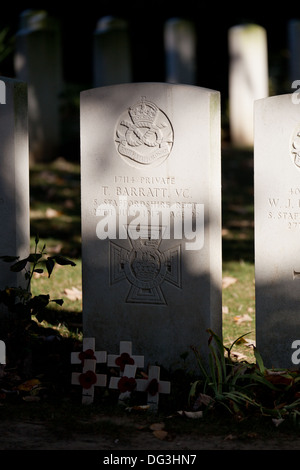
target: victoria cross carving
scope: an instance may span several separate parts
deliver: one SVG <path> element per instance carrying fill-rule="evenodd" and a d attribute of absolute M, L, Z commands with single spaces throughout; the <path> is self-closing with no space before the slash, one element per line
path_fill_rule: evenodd
<path fill-rule="evenodd" d="M 141 237 L 135 240 L 128 231 L 129 248 L 124 248 L 115 243 L 110 240 L 110 281 L 112 285 L 120 281 L 127 280 L 130 285 L 129 291 L 125 301 L 130 303 L 167 304 L 163 291 L 163 283 L 167 282 L 179 288 L 181 287 L 181 268 L 180 245 L 177 245 L 165 251 L 161 251 L 160 248 L 163 227 L 157 227 L 157 238 L 149 238 L 148 227 L 141 227 Z M 153 226 L 151 229 L 153 234 Z"/>

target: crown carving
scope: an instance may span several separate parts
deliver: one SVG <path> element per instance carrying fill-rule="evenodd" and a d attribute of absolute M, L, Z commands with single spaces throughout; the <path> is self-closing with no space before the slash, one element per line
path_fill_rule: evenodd
<path fill-rule="evenodd" d="M 134 124 L 142 124 L 140 123 L 152 124 L 154 121 L 158 111 L 158 109 L 156 105 L 148 101 L 143 97 L 141 102 L 129 109 L 129 113 L 131 117 Z"/>

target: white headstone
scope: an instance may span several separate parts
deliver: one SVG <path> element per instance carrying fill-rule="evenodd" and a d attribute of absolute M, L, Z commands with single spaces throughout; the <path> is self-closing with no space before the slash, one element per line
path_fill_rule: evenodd
<path fill-rule="evenodd" d="M 5 83 L 5 90 L 6 100 L 5 104 L 0 104 L 0 218 L 1 222 L 0 233 L 0 256 L 18 256 L 22 258 L 29 256 L 30 240 L 29 189 L 29 167 L 28 144 L 27 111 L 27 85 L 17 80 L 1 77 L 1 83 Z M 9 264 L 0 261 L 0 290 L 9 287 L 25 286 L 24 272 L 18 273 L 10 271 Z"/>
<path fill-rule="evenodd" d="M 164 29 L 164 42 L 166 65 L 166 82 L 194 85 L 196 84 L 196 73 L 197 69 L 196 65 L 197 61 L 197 46 L 196 48 L 197 40 L 196 31 L 193 22 L 179 18 L 173 18 L 166 21 Z"/>
<path fill-rule="evenodd" d="M 59 116 L 60 96 L 62 89 L 62 74 L 61 51 L 60 32 L 58 23 L 44 11 L 26 10 L 21 14 L 21 26 L 16 36 L 15 70 L 17 78 L 28 84 L 28 108 L 30 156 L 34 161 L 45 161 L 57 158 L 57 154 L 60 143 L 60 120 Z"/>
<path fill-rule="evenodd" d="M 253 146 L 253 111 L 254 101 L 268 96 L 268 66 L 267 43 L 267 37 L 265 29 L 258 25 L 252 24 L 234 26 L 230 28 L 228 34 L 229 60 L 229 114 L 230 136 L 233 145 L 243 147 L 249 147 Z"/>
<path fill-rule="evenodd" d="M 111 16 L 107 16 L 100 19 L 97 25 L 94 35 L 94 48 L 93 52 L 94 56 L 93 70 L 94 76 L 93 82 L 95 87 L 124 83 L 128 83 L 132 81 L 131 52 L 131 47 L 127 21 L 121 18 L 116 18 Z"/>
<path fill-rule="evenodd" d="M 300 338 L 300 281 L 299 277 L 300 265 L 300 102 L 298 95 L 288 94 L 258 100 L 255 104 L 255 143 L 254 147 L 255 181 L 255 261 L 256 283 L 256 327 L 257 347 L 267 367 L 279 367 L 288 368 L 293 366 L 292 357 L 292 343 Z"/>
<path fill-rule="evenodd" d="M 83 322 L 84 336 L 95 336 L 98 346 L 110 352 L 116 351 L 121 340 L 125 339 L 134 345 L 134 354 L 145 356 L 145 366 L 157 363 L 166 367 L 179 366 L 181 354 L 189 352 L 188 362 L 195 364 L 190 345 L 198 346 L 205 358 L 207 354 L 207 328 L 211 328 L 221 336 L 221 190 L 220 167 L 220 94 L 216 91 L 185 85 L 174 85 L 162 83 L 135 83 L 88 90 L 81 93 L 81 159 Z"/>

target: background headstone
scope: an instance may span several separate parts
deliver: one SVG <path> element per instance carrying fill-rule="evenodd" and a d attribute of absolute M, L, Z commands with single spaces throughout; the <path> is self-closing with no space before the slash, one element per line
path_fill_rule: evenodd
<path fill-rule="evenodd" d="M 233 145 L 241 147 L 249 147 L 253 146 L 253 111 L 254 101 L 268 96 L 268 68 L 267 37 L 265 29 L 258 25 L 252 24 L 232 26 L 228 33 L 229 61 L 229 116 L 230 138 Z"/>
<path fill-rule="evenodd" d="M 0 105 L 0 217 L 1 221 L 0 234 L 0 256 L 4 255 L 25 257 L 29 255 L 30 241 L 29 188 L 29 167 L 28 144 L 27 111 L 27 85 L 17 80 L 1 77 L 1 83 L 5 84 L 6 103 Z M 0 290 L 7 286 L 12 287 L 25 286 L 24 272 L 16 273 L 9 270 L 10 265 L 0 260 Z M 0 305 L 0 312 L 4 310 Z"/>
<path fill-rule="evenodd" d="M 167 20 L 164 26 L 164 44 L 166 64 L 166 82 L 194 85 L 196 84 L 197 60 L 197 38 L 195 26 L 191 21 L 179 18 L 172 18 Z"/>
<path fill-rule="evenodd" d="M 100 19 L 94 33 L 94 47 L 93 52 L 94 56 L 93 71 L 94 76 L 93 81 L 94 87 L 110 85 L 122 83 L 128 83 L 132 81 L 131 52 L 131 47 L 127 21 L 125 19 L 107 16 Z"/>
<path fill-rule="evenodd" d="M 15 69 L 16 77 L 28 84 L 28 113 L 30 157 L 33 161 L 48 161 L 57 158 L 60 142 L 60 116 L 59 112 L 60 102 L 60 95 L 62 91 L 62 69 L 60 29 L 58 22 L 44 11 L 27 10 L 22 13 L 20 20 L 20 28 L 16 35 Z"/>
<path fill-rule="evenodd" d="M 221 299 L 221 216 L 220 143 L 220 96 L 218 92 L 191 86 L 154 83 L 135 83 L 94 89 L 81 92 L 81 160 L 83 323 L 84 336 L 95 336 L 97 347 L 109 351 L 116 351 L 120 342 L 125 339 L 133 343 L 135 354 L 145 356 L 145 366 L 157 363 L 167 367 L 182 365 L 181 354 L 189 353 L 187 364 L 195 363 L 190 345 L 198 346 L 205 359 L 207 355 L 207 328 L 213 329 L 218 335 L 222 336 Z M 162 221 L 156 216 L 160 211 L 164 212 Z M 168 221 L 171 225 L 168 239 Z"/>
<path fill-rule="evenodd" d="M 255 139 L 254 152 L 255 184 L 255 264 L 256 286 L 256 345 L 267 367 L 292 367 L 292 342 L 300 338 L 300 280 L 297 273 L 300 269 L 300 120 L 300 105 L 293 102 L 295 96 L 288 94 L 258 100 L 255 104 Z"/>
<path fill-rule="evenodd" d="M 289 60 L 289 76 L 291 83 L 296 80 L 300 80 L 300 20 L 294 19 L 288 21 L 288 38 Z"/>

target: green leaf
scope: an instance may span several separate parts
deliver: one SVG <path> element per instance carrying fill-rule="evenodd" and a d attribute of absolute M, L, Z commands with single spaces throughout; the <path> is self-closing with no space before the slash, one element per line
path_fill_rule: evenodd
<path fill-rule="evenodd" d="M 36 263 L 38 262 L 42 255 L 40 254 L 33 253 L 29 255 L 27 259 L 29 262 Z"/>
<path fill-rule="evenodd" d="M 54 267 L 55 263 L 52 259 L 48 258 L 46 261 L 46 266 L 48 273 L 48 278 L 50 278 L 52 272 Z"/>
<path fill-rule="evenodd" d="M 39 310 L 43 309 L 47 306 L 50 301 L 50 296 L 47 294 L 40 294 L 30 299 L 30 300 L 28 304 L 29 306 L 32 310 L 33 314 L 36 314 Z"/>
<path fill-rule="evenodd" d="M 14 272 L 19 272 L 23 270 L 26 266 L 28 262 L 28 258 L 21 260 L 14 264 L 10 267 L 10 270 Z"/>
<path fill-rule="evenodd" d="M 63 265 L 67 265 L 76 266 L 76 263 L 60 255 L 56 255 L 51 257 L 47 258 L 50 259 L 51 259 L 58 263 L 56 264 Z"/>
<path fill-rule="evenodd" d="M 54 302 L 58 304 L 59 305 L 63 305 L 64 301 L 63 299 L 54 299 L 50 301 L 53 302 Z"/>
<path fill-rule="evenodd" d="M 256 348 L 255 346 L 254 349 L 254 356 L 255 356 L 258 367 L 261 373 L 264 374 L 265 372 L 265 366 L 264 366 L 262 358 L 260 354 Z"/>

